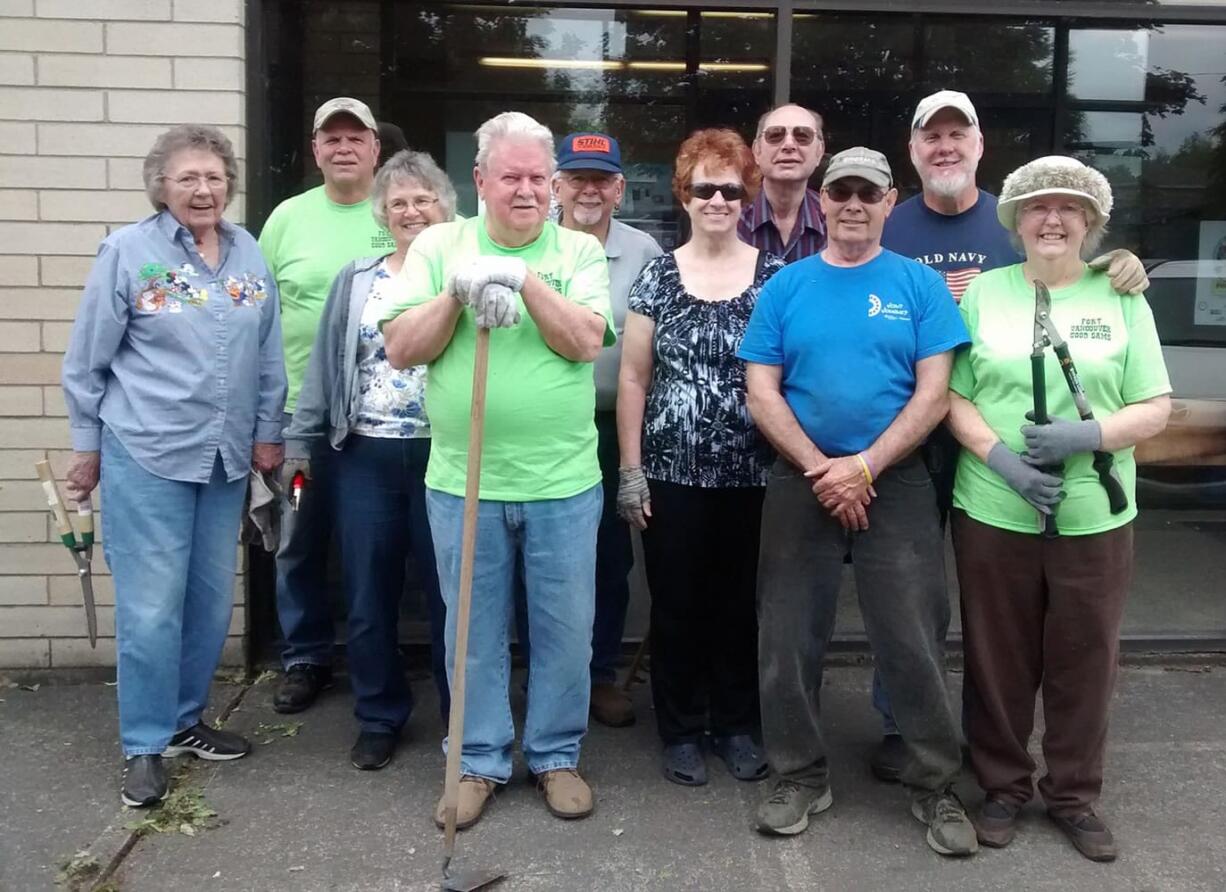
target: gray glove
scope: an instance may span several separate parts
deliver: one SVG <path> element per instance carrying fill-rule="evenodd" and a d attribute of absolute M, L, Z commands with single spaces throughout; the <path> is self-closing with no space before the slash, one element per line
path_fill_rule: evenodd
<path fill-rule="evenodd" d="M 645 529 L 647 525 L 646 517 L 650 515 L 650 494 L 647 480 L 640 466 L 624 466 L 619 468 L 619 484 L 617 496 L 617 514 L 624 520 L 639 529 Z"/>
<path fill-rule="evenodd" d="M 1100 423 L 1096 420 L 1082 421 L 1070 421 L 1052 416 L 1048 425 L 1025 425 L 1020 429 L 1026 443 L 1026 452 L 1021 457 L 1026 463 L 1037 467 L 1058 464 L 1073 454 L 1093 452 L 1101 447 L 1102 436 Z M 1033 413 L 1026 413 L 1030 418 Z"/>
<path fill-rule="evenodd" d="M 475 323 L 480 327 L 489 329 L 503 327 L 512 327 L 520 322 L 519 302 L 515 291 L 507 286 L 497 283 L 491 283 L 486 285 L 472 305 Z"/>
<path fill-rule="evenodd" d="M 1051 514 L 1053 508 L 1065 496 L 1061 491 L 1062 480 L 1026 463 L 1022 458 L 999 441 L 993 446 L 988 455 L 987 466 L 1001 476 L 1009 486 L 1040 512 L 1044 514 Z"/>
<path fill-rule="evenodd" d="M 292 483 L 295 474 L 300 470 L 308 481 L 311 479 L 310 459 L 300 458 L 286 458 L 280 468 L 280 482 L 282 491 L 286 497 L 293 500 Z"/>
<path fill-rule="evenodd" d="M 1149 281 L 1142 261 L 1132 253 L 1124 249 L 1116 249 L 1091 260 L 1088 264 L 1090 268 L 1106 272 L 1113 288 L 1118 294 L 1140 295 L 1149 288 Z"/>
<path fill-rule="evenodd" d="M 448 292 L 455 299 L 466 306 L 473 307 L 488 284 L 495 283 L 505 286 L 512 291 L 520 291 L 527 274 L 527 267 L 520 258 L 491 255 L 478 257 L 467 266 L 453 274 L 448 283 Z"/>

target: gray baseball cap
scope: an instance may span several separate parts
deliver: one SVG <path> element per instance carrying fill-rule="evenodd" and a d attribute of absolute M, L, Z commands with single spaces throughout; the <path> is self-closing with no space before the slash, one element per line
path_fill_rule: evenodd
<path fill-rule="evenodd" d="M 359 100 L 348 97 L 336 97 L 325 102 L 316 111 L 313 124 L 313 132 L 317 131 L 326 124 L 329 119 L 338 114 L 347 114 L 355 118 L 369 129 L 377 131 L 378 125 L 369 107 Z"/>
<path fill-rule="evenodd" d="M 959 91 L 947 90 L 941 90 L 927 96 L 918 103 L 912 122 L 912 130 L 924 128 L 935 114 L 945 108 L 952 108 L 964 116 L 970 125 L 978 127 L 978 116 L 973 104 L 967 94 Z"/>
<path fill-rule="evenodd" d="M 857 177 L 862 178 L 884 189 L 890 188 L 892 181 L 892 172 L 886 157 L 881 153 L 865 147 L 852 147 L 836 154 L 831 158 L 822 181 L 822 188 L 837 180 L 849 177 Z"/>

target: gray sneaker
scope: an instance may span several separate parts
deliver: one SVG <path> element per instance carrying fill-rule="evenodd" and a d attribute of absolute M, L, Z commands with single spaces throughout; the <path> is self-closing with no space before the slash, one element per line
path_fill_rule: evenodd
<path fill-rule="evenodd" d="M 929 846 L 939 854 L 953 856 L 967 856 L 977 852 L 979 845 L 974 827 L 959 799 L 950 788 L 939 791 L 922 794 L 913 799 L 911 809 L 913 816 L 928 827 L 926 839 Z"/>
<path fill-rule="evenodd" d="M 830 808 L 833 800 L 828 785 L 821 790 L 782 779 L 777 781 L 771 795 L 760 804 L 757 814 L 757 829 L 764 833 L 783 835 L 793 835 L 801 833 L 807 828 L 810 815 L 815 815 Z"/>

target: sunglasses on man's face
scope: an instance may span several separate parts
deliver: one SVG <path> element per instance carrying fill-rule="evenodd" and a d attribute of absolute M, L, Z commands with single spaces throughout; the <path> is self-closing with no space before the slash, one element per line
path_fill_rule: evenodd
<path fill-rule="evenodd" d="M 848 185 L 839 182 L 835 182 L 825 188 L 825 192 L 832 201 L 842 203 L 849 201 L 853 195 L 859 198 L 860 202 L 864 204 L 878 204 L 884 199 L 886 192 L 879 187 L 872 185 L 865 185 L 855 189 Z"/>
<path fill-rule="evenodd" d="M 808 146 L 820 137 L 815 128 L 807 126 L 793 126 L 790 130 L 794 142 L 799 146 Z M 788 127 L 780 125 L 764 127 L 761 135 L 763 140 L 770 145 L 778 145 L 783 143 L 789 131 Z"/>
<path fill-rule="evenodd" d="M 737 183 L 719 183 L 697 182 L 691 184 L 688 191 L 692 196 L 701 200 L 710 200 L 717 192 L 721 194 L 724 200 L 728 202 L 738 201 L 746 197 L 746 191 L 744 185 Z"/>

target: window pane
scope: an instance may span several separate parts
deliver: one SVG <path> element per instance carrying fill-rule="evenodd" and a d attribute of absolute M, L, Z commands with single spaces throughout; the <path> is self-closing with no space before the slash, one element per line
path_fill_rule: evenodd
<path fill-rule="evenodd" d="M 924 81 L 934 89 L 955 89 L 974 94 L 999 93 L 1045 94 L 1052 91 L 1054 28 L 1042 23 L 1006 24 L 990 21 L 966 22 L 927 25 L 924 30 Z"/>
<path fill-rule="evenodd" d="M 1069 38 L 1068 93 L 1073 98 L 1102 100 L 1140 100 L 1144 96 L 1150 32 L 1119 30 L 1071 30 Z"/>

